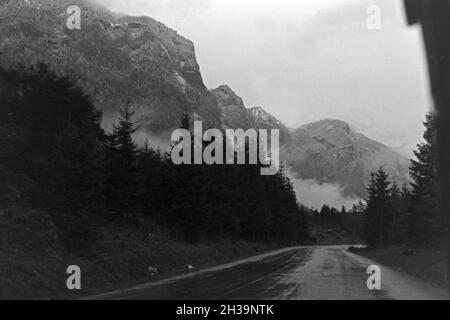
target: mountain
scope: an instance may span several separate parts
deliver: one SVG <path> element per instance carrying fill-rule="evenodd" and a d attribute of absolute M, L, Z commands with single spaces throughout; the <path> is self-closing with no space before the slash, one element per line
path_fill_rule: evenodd
<path fill-rule="evenodd" d="M 372 172 L 376 171 L 379 167 L 383 167 L 394 181 L 400 184 L 407 183 L 409 179 L 408 174 L 409 160 L 396 153 L 388 147 L 365 136 L 355 131 L 345 122 L 337 120 L 322 120 L 301 127 L 292 133 L 292 141 L 283 146 L 282 156 L 298 179 L 315 180 L 320 183 L 336 184 L 343 188 L 344 196 L 363 198 L 367 197 L 366 186 Z"/>
<path fill-rule="evenodd" d="M 126 105 L 132 106 L 135 110 L 139 126 L 150 132 L 161 132 L 175 128 L 179 123 L 184 112 L 195 113 L 211 126 L 220 126 L 221 112 L 214 97 L 208 90 L 204 84 L 196 58 L 193 43 L 181 36 L 175 31 L 151 18 L 117 15 L 91 0 L 1 0 L 0 5 L 0 62 L 2 66 L 10 67 L 20 63 L 26 66 L 42 62 L 50 65 L 53 70 L 78 82 L 89 95 L 95 99 L 96 106 L 104 112 L 106 117 L 114 117 L 118 110 Z M 77 5 L 82 9 L 81 30 L 69 30 L 66 26 L 66 10 L 71 5 Z"/>
<path fill-rule="evenodd" d="M 242 98 L 237 95 L 228 85 L 223 85 L 219 87 L 210 91 L 213 94 L 217 101 L 222 113 L 222 127 L 226 129 L 242 129 L 246 130 L 251 128 L 255 128 L 256 123 L 252 115 L 249 111 L 245 106 Z"/>
<path fill-rule="evenodd" d="M 204 121 L 206 126 L 218 128 L 279 128 L 282 132 L 282 140 L 287 138 L 287 129 L 268 114 L 247 109 L 242 100 L 227 85 L 209 91 L 204 84 L 196 58 L 194 44 L 163 24 L 149 17 L 141 17 L 118 15 L 91 0 L 1 0 L 0 8 L 0 65 L 4 67 L 12 67 L 18 64 L 29 66 L 41 62 L 48 64 L 58 74 L 69 77 L 75 81 L 92 97 L 97 108 L 103 111 L 107 119 L 115 119 L 118 111 L 126 105 L 131 106 L 136 112 L 136 120 L 139 127 L 152 135 L 165 135 L 179 125 L 183 113 L 187 112 Z M 71 5 L 78 5 L 82 12 L 81 30 L 69 30 L 66 26 L 66 10 Z"/>
<path fill-rule="evenodd" d="M 183 113 L 187 112 L 204 121 L 205 127 L 241 129 L 280 129 L 281 155 L 298 179 L 312 179 L 322 183 L 332 183 L 342 186 L 346 195 L 365 197 L 365 189 L 370 173 L 383 166 L 398 183 L 407 182 L 409 161 L 380 143 L 371 140 L 352 130 L 348 124 L 335 120 L 324 120 L 304 126 L 292 132 L 280 121 L 260 107 L 249 109 L 238 95 L 226 85 L 210 90 L 205 86 L 196 57 L 194 44 L 163 24 L 149 17 L 140 17 L 115 14 L 92 0 L 0 0 L 0 66 L 12 67 L 18 64 L 29 66 L 41 62 L 48 64 L 54 71 L 75 81 L 91 96 L 96 106 L 104 112 L 107 121 L 116 117 L 118 110 L 129 104 L 135 111 L 137 123 L 146 135 L 162 137 L 168 141 L 170 132 L 178 126 Z M 66 26 L 66 9 L 71 5 L 79 5 L 82 13 L 81 30 L 69 30 Z"/>
<path fill-rule="evenodd" d="M 280 121 L 260 107 L 251 108 L 251 109 L 246 108 L 242 98 L 237 95 L 228 85 L 223 85 L 215 89 L 211 90 L 211 92 L 216 98 L 219 106 L 222 110 L 222 126 L 225 128 L 237 129 L 237 128 L 246 130 L 251 128 L 258 129 L 276 129 L 280 130 L 280 143 L 284 144 L 290 141 L 290 130 Z"/>
<path fill-rule="evenodd" d="M 253 128 L 280 129 L 281 158 L 289 167 L 294 177 L 299 180 L 313 180 L 320 184 L 330 184 L 338 186 L 337 190 L 341 190 L 344 197 L 354 199 L 367 197 L 366 187 L 372 173 L 383 167 L 394 181 L 401 185 L 409 182 L 409 160 L 395 152 L 388 147 L 365 136 L 353 130 L 348 123 L 337 120 L 329 119 L 307 124 L 295 130 L 291 131 L 279 120 L 260 107 L 247 109 L 242 99 L 229 86 L 224 85 L 210 91 L 216 97 L 219 106 L 222 110 L 222 124 L 224 128 L 239 128 L 246 129 Z"/>

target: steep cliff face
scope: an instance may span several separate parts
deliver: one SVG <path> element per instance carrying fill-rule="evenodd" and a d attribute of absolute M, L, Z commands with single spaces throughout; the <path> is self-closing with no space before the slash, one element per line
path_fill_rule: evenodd
<path fill-rule="evenodd" d="M 183 112 L 196 113 L 212 126 L 220 125 L 220 110 L 213 95 L 205 88 L 196 58 L 193 43 L 181 36 L 175 31 L 149 17 L 134 17 L 117 15 L 89 0 L 13 0 L 0 2 L 0 62 L 2 66 L 12 66 L 20 63 L 26 66 L 44 61 L 60 74 L 76 80 L 95 101 L 96 105 L 108 115 L 112 115 L 126 104 L 133 106 L 137 111 L 137 119 L 140 126 L 152 132 L 159 132 L 173 128 L 178 125 Z M 69 30 L 66 26 L 67 15 L 66 10 L 71 5 L 78 5 L 81 9 L 81 30 Z"/>
<path fill-rule="evenodd" d="M 226 85 L 209 91 L 204 84 L 196 58 L 193 43 L 153 18 L 117 15 L 90 0 L 0 0 L 0 66 L 10 67 L 20 64 L 27 66 L 42 62 L 48 64 L 58 73 L 74 80 L 90 95 L 98 108 L 105 112 L 106 119 L 115 117 L 118 110 L 126 105 L 132 106 L 136 111 L 137 124 L 149 134 L 163 136 L 168 140 L 170 136 L 169 132 L 178 126 L 183 113 L 187 112 L 204 121 L 205 127 L 241 129 L 280 129 L 281 156 L 299 179 L 313 179 L 319 182 L 339 184 L 349 196 L 366 197 L 365 189 L 370 173 L 383 166 L 395 181 L 400 183 L 407 182 L 409 161 L 382 144 L 375 142 L 352 130 L 348 124 L 335 120 L 325 120 L 304 126 L 292 132 L 280 121 L 261 108 L 247 109 L 242 98 Z M 66 25 L 67 15 L 66 10 L 71 5 L 78 5 L 81 9 L 81 30 L 69 30 Z"/>
<path fill-rule="evenodd" d="M 338 120 L 323 120 L 300 127 L 292 135 L 292 141 L 283 147 L 283 156 L 286 162 L 299 179 L 314 180 L 320 183 L 329 183 L 338 185 L 342 187 L 346 196 L 363 198 L 367 197 L 366 188 L 371 173 L 383 167 L 394 181 L 400 184 L 409 182 L 408 174 L 409 160 L 401 156 L 386 146 L 370 139 L 359 133 L 352 130 L 349 124 Z"/>
<path fill-rule="evenodd" d="M 215 89 L 211 90 L 211 92 L 216 98 L 220 107 L 225 108 L 232 106 L 238 107 L 241 108 L 245 108 L 245 106 L 242 98 L 237 95 L 230 87 L 226 85 L 223 85 Z"/>
<path fill-rule="evenodd" d="M 276 129 L 280 130 L 280 143 L 284 144 L 291 140 L 289 129 L 280 121 L 260 107 L 250 109 L 246 108 L 242 98 L 237 95 L 230 87 L 223 85 L 211 91 L 216 98 L 219 106 L 222 110 L 222 126 L 225 128 L 240 129 L 244 129 L 246 130 L 251 128 L 256 129 Z"/>
<path fill-rule="evenodd" d="M 231 88 L 226 85 L 223 85 L 215 89 L 211 90 L 211 92 L 215 97 L 219 106 L 221 109 L 222 117 L 221 121 L 223 129 L 242 129 L 246 130 L 252 128 L 256 128 L 256 124 L 251 114 L 244 104 L 243 99 L 236 94 Z"/>

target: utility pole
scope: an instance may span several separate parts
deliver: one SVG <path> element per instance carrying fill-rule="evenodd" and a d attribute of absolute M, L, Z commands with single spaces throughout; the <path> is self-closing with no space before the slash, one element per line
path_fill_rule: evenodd
<path fill-rule="evenodd" d="M 447 283 L 450 289 L 450 31 L 450 1 L 446 0 L 405 0 L 406 10 L 409 24 L 412 25 L 418 23 L 422 25 L 423 32 L 427 53 L 433 97 L 437 116 L 437 131 L 439 155 L 440 201 L 440 208 L 443 220 L 447 226 L 446 232 L 448 261 L 447 272 Z"/>

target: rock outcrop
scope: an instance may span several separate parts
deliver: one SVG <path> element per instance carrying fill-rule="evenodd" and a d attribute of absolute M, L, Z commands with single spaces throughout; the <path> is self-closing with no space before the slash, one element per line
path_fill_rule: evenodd
<path fill-rule="evenodd" d="M 0 66 L 8 68 L 20 64 L 30 66 L 43 61 L 59 74 L 70 78 L 77 82 L 92 99 L 97 107 L 104 112 L 106 119 L 114 119 L 118 110 L 126 105 L 132 106 L 136 113 L 137 124 L 149 134 L 170 137 L 167 133 L 176 128 L 185 112 L 205 122 L 204 127 L 243 129 L 279 129 L 282 148 L 281 156 L 299 179 L 313 179 L 319 182 L 333 183 L 342 186 L 349 196 L 366 197 L 365 189 L 370 173 L 383 166 L 397 183 L 407 182 L 409 162 L 385 146 L 353 131 L 347 123 L 336 120 L 325 120 L 303 126 L 292 132 L 280 121 L 259 107 L 248 110 L 242 98 L 226 85 L 209 91 L 204 84 L 196 58 L 194 44 L 163 24 L 149 17 L 137 17 L 116 14 L 90 0 L 0 0 Z M 66 9 L 72 5 L 78 5 L 81 9 L 81 30 L 69 30 L 66 25 L 67 16 Z"/>
<path fill-rule="evenodd" d="M 184 112 L 195 113 L 199 115 L 212 126 L 220 126 L 220 110 L 213 95 L 205 87 L 196 58 L 193 43 L 173 30 L 151 18 L 117 15 L 90 0 L 8 0 L 0 2 L 0 62 L 2 66 L 10 67 L 19 64 L 27 66 L 43 61 L 60 74 L 71 78 L 81 85 L 87 94 L 93 98 L 97 107 L 103 111 L 107 117 L 113 117 L 118 110 L 126 105 L 131 105 L 137 112 L 138 125 L 150 132 L 160 132 L 174 128 L 178 125 Z M 81 9 L 81 30 L 69 30 L 66 25 L 67 16 L 66 11 L 70 5 L 78 5 Z"/>

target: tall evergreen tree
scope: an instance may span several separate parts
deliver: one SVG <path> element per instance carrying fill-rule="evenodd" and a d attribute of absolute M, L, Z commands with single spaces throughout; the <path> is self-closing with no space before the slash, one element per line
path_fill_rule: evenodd
<path fill-rule="evenodd" d="M 134 167 L 138 151 L 137 150 L 137 145 L 133 141 L 132 135 L 137 131 L 133 119 L 134 113 L 129 106 L 128 106 L 121 110 L 120 111 L 120 116 L 118 121 L 118 125 L 114 125 L 112 134 L 109 135 L 108 144 L 109 150 L 117 161 L 119 161 L 123 167 L 128 169 Z"/>
<path fill-rule="evenodd" d="M 170 171 L 168 176 L 166 177 L 165 186 L 168 197 L 167 202 L 167 211 L 168 209 L 167 222 L 174 228 L 176 238 L 196 242 L 205 236 L 206 228 L 205 222 L 206 218 L 207 208 L 206 190 L 209 186 L 205 185 L 205 172 L 203 165 L 194 165 L 186 164 L 176 165 L 170 160 L 170 153 L 168 158 Z M 180 129 L 190 130 L 190 117 L 186 112 L 181 120 Z M 191 163 L 193 163 L 194 151 L 194 139 L 192 139 L 190 144 L 191 152 Z"/>
<path fill-rule="evenodd" d="M 435 116 L 431 113 L 426 114 L 426 120 L 424 123 L 425 131 L 423 137 L 425 142 L 418 144 L 417 149 L 414 153 L 416 160 L 411 160 L 410 173 L 413 180 L 412 185 L 413 189 L 412 191 L 413 195 L 430 194 L 434 195 L 436 191 L 437 168 L 436 163 L 436 145 Z"/>
<path fill-rule="evenodd" d="M 162 192 L 162 182 L 167 169 L 163 160 L 163 156 L 160 151 L 153 151 L 147 142 L 142 150 L 139 151 L 136 180 L 136 186 L 137 210 L 146 218 L 151 218 L 155 221 L 159 222 L 162 220 L 163 203 L 164 196 Z"/>
<path fill-rule="evenodd" d="M 431 113 L 426 115 L 424 138 L 424 142 L 419 144 L 416 151 L 414 152 L 416 159 L 411 161 L 410 172 L 413 181 L 411 195 L 409 223 L 409 237 L 411 242 L 418 244 L 434 243 L 439 241 L 443 234 L 441 219 L 437 205 L 438 203 L 438 174 L 436 150 L 436 131 L 435 127 L 436 121 L 435 116 Z"/>
<path fill-rule="evenodd" d="M 118 124 L 113 126 L 113 132 L 107 136 L 106 143 L 107 161 L 108 163 L 107 172 L 108 170 L 106 195 L 109 208 L 120 215 L 129 218 L 137 214 L 136 209 L 137 205 L 136 178 L 137 159 L 138 155 L 137 145 L 133 141 L 132 135 L 136 132 L 137 129 L 134 124 L 133 119 L 134 114 L 127 105 L 120 113 Z"/>
<path fill-rule="evenodd" d="M 371 246 L 378 246 L 383 247 L 389 242 L 389 232 L 392 221 L 391 200 L 391 183 L 389 182 L 389 178 L 386 172 L 381 167 L 377 172 L 372 174 L 368 189 L 369 198 L 367 201 L 365 228 L 366 241 Z"/>

